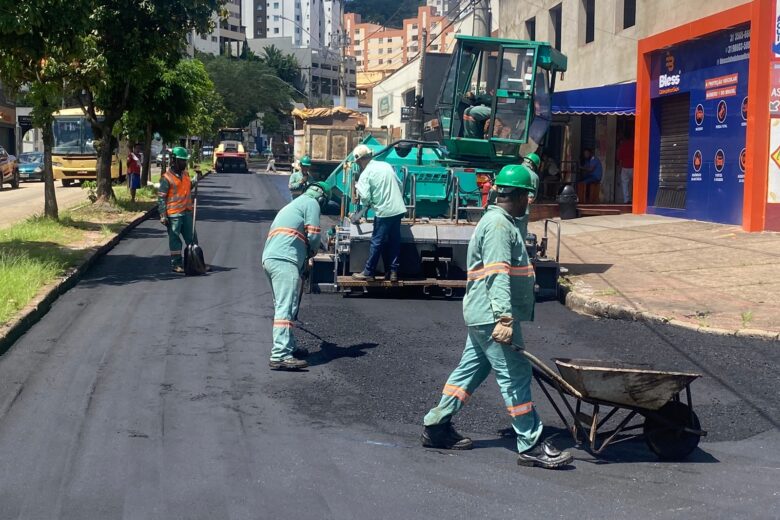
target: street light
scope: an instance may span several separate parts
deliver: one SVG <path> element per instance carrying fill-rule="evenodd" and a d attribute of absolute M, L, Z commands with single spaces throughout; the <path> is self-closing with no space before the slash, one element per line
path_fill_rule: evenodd
<path fill-rule="evenodd" d="M 283 80 L 277 76 L 275 76 L 271 74 L 261 74 L 260 77 L 267 77 L 272 78 L 278 81 L 287 87 L 297 92 L 308 99 L 309 99 L 309 96 L 305 93 L 299 90 L 293 86 Z"/>

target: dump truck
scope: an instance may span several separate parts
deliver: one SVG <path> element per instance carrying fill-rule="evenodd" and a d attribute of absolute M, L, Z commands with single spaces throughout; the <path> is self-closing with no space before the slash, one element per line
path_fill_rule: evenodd
<path fill-rule="evenodd" d="M 367 222 L 353 225 L 348 216 L 361 210 L 355 195 L 355 185 L 359 171 L 349 154 L 327 178 L 340 211 L 338 224 L 329 231 L 328 252 L 317 256 L 312 276 L 313 289 L 366 292 L 371 289 L 395 286 L 418 286 L 428 293 L 436 287 L 449 296 L 466 286 L 468 242 L 483 212 L 481 188 L 505 165 L 521 163 L 526 155 L 539 150 L 552 120 L 551 99 L 557 73 L 567 70 L 567 58 L 548 43 L 457 35 L 455 49 L 437 99 L 434 121 L 429 126 L 436 134 L 426 133 L 426 140 L 400 140 L 386 145 L 369 135 L 362 141 L 374 151 L 374 160 L 385 161 L 393 167 L 402 186 L 407 212 L 402 224 L 402 242 L 399 283 L 354 280 L 351 274 L 362 270 L 370 248 L 373 212 L 366 212 Z M 536 268 L 539 293 L 556 294 L 559 265 L 555 258 L 547 258 L 547 240 L 529 236 L 527 244 Z M 464 111 L 479 97 L 489 99 L 490 115 L 482 138 L 467 137 L 464 130 Z"/>
<path fill-rule="evenodd" d="M 245 147 L 244 140 L 244 130 L 240 128 L 224 128 L 219 130 L 217 142 L 214 151 L 212 160 L 213 168 L 218 173 L 231 171 L 248 172 L 248 154 Z"/>
<path fill-rule="evenodd" d="M 358 144 L 369 134 L 382 144 L 389 144 L 389 130 L 366 128 L 366 116 L 360 112 L 342 107 L 331 108 L 295 109 L 292 112 L 294 123 L 294 158 L 299 161 L 303 156 L 308 155 L 312 162 L 310 174 L 314 180 L 325 180 L 350 152 Z"/>

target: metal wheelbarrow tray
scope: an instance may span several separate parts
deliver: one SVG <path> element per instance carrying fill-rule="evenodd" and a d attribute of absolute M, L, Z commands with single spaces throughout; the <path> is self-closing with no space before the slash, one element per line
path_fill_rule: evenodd
<path fill-rule="evenodd" d="M 690 384 L 701 375 L 693 373 L 662 371 L 639 365 L 628 365 L 621 362 L 556 358 L 557 373 L 536 357 L 524 350 L 523 354 L 532 362 L 534 377 L 578 445 L 582 434 L 587 437 L 589 450 L 597 455 L 609 445 L 643 436 L 651 450 L 664 460 L 682 460 L 697 447 L 701 437 L 707 434 L 701 427 L 692 405 Z M 562 402 L 571 420 L 563 413 L 557 401 Z M 559 399 L 554 399 L 550 389 L 557 391 Z M 683 391 L 686 397 L 684 403 L 681 397 Z M 609 427 L 605 428 L 614 417 Z"/>

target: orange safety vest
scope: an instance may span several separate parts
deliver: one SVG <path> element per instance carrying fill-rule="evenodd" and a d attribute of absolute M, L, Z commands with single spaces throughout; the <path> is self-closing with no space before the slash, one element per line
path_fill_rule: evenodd
<path fill-rule="evenodd" d="M 166 171 L 164 175 L 169 184 L 168 191 L 166 195 L 166 209 L 168 215 L 176 215 L 193 210 L 193 204 L 191 194 L 191 180 L 186 169 L 179 178 L 170 171 Z"/>

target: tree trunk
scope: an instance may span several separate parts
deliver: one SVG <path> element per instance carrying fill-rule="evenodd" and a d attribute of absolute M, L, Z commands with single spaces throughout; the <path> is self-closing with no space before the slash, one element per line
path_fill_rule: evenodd
<path fill-rule="evenodd" d="M 113 124 L 106 120 L 101 125 L 97 126 L 93 125 L 93 132 L 95 135 L 97 158 L 97 188 L 96 186 L 97 203 L 112 203 L 115 199 L 112 187 L 111 171 L 112 153 L 112 141 L 111 136 L 113 129 Z"/>
<path fill-rule="evenodd" d="M 150 180 L 151 154 L 151 144 L 153 136 L 153 129 L 151 123 L 147 123 L 144 141 L 143 162 L 141 178 L 141 186 L 146 186 Z"/>
<path fill-rule="evenodd" d="M 51 123 L 43 125 L 42 132 L 44 151 L 44 170 L 43 174 L 44 180 L 44 197 L 45 205 L 44 212 L 46 217 L 51 219 L 58 220 L 58 207 L 53 176 L 52 163 L 53 133 Z"/>

